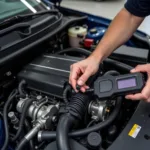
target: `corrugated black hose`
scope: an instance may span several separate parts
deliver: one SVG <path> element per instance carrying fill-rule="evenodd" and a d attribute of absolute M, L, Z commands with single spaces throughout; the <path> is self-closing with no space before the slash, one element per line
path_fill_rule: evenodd
<path fill-rule="evenodd" d="M 70 93 L 72 89 L 70 85 L 66 85 L 66 86 L 63 93 L 63 99 L 66 105 L 67 104 L 68 104 L 69 101 L 68 100 L 69 91 Z"/>
<path fill-rule="evenodd" d="M 75 131 L 72 132 L 68 134 L 69 137 L 73 137 L 73 138 L 85 136 L 90 133 L 95 131 L 99 131 L 105 128 L 111 124 L 116 118 L 121 108 L 122 102 L 122 97 L 118 97 L 116 101 L 116 102 L 113 112 L 111 114 L 106 120 L 95 125 L 87 128 Z M 46 131 L 40 131 L 40 134 L 37 136 L 40 137 L 40 141 L 48 141 L 52 140 L 56 138 L 56 132 Z"/>
<path fill-rule="evenodd" d="M 57 132 L 56 137 L 57 149 L 60 150 L 70 150 L 69 140 L 68 135 L 69 131 L 73 128 L 73 125 L 79 123 L 77 122 L 81 121 L 84 116 L 84 115 L 87 110 L 89 103 L 89 97 L 86 95 L 82 93 L 78 93 L 73 95 L 69 103 L 66 108 L 67 113 L 63 114 L 60 119 L 57 128 Z"/>

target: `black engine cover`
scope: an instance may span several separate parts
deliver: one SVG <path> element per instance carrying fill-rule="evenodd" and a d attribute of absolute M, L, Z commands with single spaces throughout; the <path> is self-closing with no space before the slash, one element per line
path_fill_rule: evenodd
<path fill-rule="evenodd" d="M 19 80 L 23 80 L 24 79 L 27 83 L 27 87 L 30 89 L 34 90 L 47 94 L 58 97 L 62 98 L 64 87 L 65 82 L 68 81 L 69 76 L 70 72 L 70 65 L 82 59 L 79 59 L 81 58 L 67 56 L 57 55 L 42 55 L 26 66 L 25 67 L 19 74 L 18 76 Z"/>

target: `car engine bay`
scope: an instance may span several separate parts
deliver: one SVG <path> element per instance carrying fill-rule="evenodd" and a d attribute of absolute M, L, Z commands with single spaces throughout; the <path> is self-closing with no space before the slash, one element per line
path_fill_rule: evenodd
<path fill-rule="evenodd" d="M 126 100 L 123 96 L 119 96 L 101 100 L 90 90 L 84 93 L 75 93 L 69 83 L 70 66 L 74 63 L 84 59 L 89 56 L 102 37 L 103 33 L 105 32 L 105 28 L 94 28 L 89 30 L 84 18 L 78 21 L 76 20 L 69 23 L 61 30 L 42 43 L 32 51 L 27 51 L 21 55 L 11 56 L 11 60 L 7 58 L 7 51 L 1 53 L 4 55 L 0 63 L 1 69 L 1 78 L 0 115 L 0 149 L 5 146 L 9 150 L 24 150 L 28 149 L 33 150 L 117 150 L 134 149 L 134 146 L 130 148 L 128 147 L 135 138 L 139 140 L 137 137 L 143 125 L 148 126 L 149 122 L 149 111 L 150 105 L 143 102 Z M 87 84 L 92 88 L 96 79 L 107 74 L 114 76 L 128 74 L 132 68 L 139 64 L 148 63 L 148 59 L 149 51 L 142 47 L 138 48 L 123 46 L 117 49 L 112 55 L 101 63 L 98 72 L 88 80 Z M 142 132 L 141 138 L 145 141 L 141 144 L 146 146 L 150 145 L 148 141 L 150 137 L 147 133 L 150 131 L 146 128 L 147 130 Z M 136 130 L 131 135 L 129 133 L 133 125 L 140 123 Z M 143 117 L 141 122 L 136 113 L 140 114 L 139 116 Z M 125 138 L 127 142 L 121 144 L 120 140 L 124 141 Z M 122 49 L 126 49 L 126 53 L 123 52 Z M 6 63 L 5 56 L 8 61 L 8 64 Z M 11 53 L 15 53 L 13 49 Z M 93 39 L 91 39 L 91 34 L 92 34 Z M 89 37 L 85 38 L 86 34 Z M 66 149 L 65 145 L 69 146 Z M 136 120 L 134 120 L 136 115 Z"/>

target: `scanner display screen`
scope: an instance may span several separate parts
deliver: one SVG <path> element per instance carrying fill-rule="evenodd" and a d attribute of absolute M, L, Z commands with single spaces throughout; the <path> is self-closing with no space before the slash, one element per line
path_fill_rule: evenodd
<path fill-rule="evenodd" d="M 125 79 L 120 79 L 117 81 L 118 89 L 131 88 L 137 86 L 136 81 L 136 79 L 134 78 L 127 78 Z"/>

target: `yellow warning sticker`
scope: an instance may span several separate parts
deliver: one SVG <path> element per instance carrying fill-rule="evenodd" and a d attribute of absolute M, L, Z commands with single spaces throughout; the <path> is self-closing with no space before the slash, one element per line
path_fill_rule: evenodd
<path fill-rule="evenodd" d="M 136 138 L 139 133 L 141 129 L 141 126 L 140 126 L 136 124 L 134 124 L 132 128 L 128 134 L 130 136 L 134 138 Z"/>

